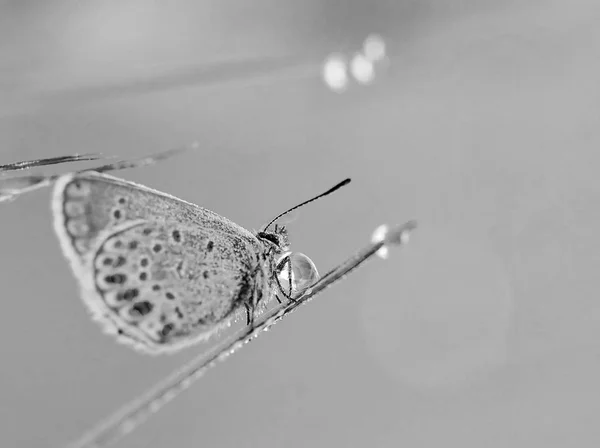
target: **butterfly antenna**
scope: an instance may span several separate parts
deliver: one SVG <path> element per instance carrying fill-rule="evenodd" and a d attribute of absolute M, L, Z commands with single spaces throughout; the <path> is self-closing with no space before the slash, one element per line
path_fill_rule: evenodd
<path fill-rule="evenodd" d="M 278 215 L 273 219 L 265 226 L 263 231 L 265 231 L 276 221 L 283 216 L 301 207 L 319 199 L 328 195 L 336 191 L 342 187 L 350 183 L 352 179 L 347 178 L 325 192 L 318 195 L 293 207 Z"/>

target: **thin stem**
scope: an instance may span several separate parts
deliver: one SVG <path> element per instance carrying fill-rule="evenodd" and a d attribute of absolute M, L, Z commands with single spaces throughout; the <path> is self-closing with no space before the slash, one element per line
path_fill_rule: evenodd
<path fill-rule="evenodd" d="M 294 301 L 277 307 L 261 315 L 255 322 L 254 326 L 242 329 L 223 341 L 207 352 L 197 356 L 138 398 L 133 400 L 74 443 L 68 448 L 101 448 L 113 444 L 129 433 L 196 381 L 209 369 L 225 359 L 290 313 L 313 298 L 319 293 L 348 274 L 376 254 L 382 247 L 392 245 L 401 245 L 407 240 L 403 237 L 416 227 L 414 222 L 409 222 L 390 231 L 383 240 L 372 243 L 361 251 L 323 276 Z"/>
<path fill-rule="evenodd" d="M 12 201 L 18 196 L 52 185 L 62 174 L 53 174 L 51 175 L 32 175 L 3 178 L 0 178 L 0 203 Z M 120 170 L 132 168 L 137 168 L 154 164 L 188 150 L 199 148 L 199 143 L 194 143 L 189 145 L 158 152 L 154 154 L 108 163 L 100 166 L 78 170 L 74 172 L 79 173 L 89 171 L 103 172 Z M 61 157 L 19 162 L 0 166 L 0 172 L 13 170 L 26 169 L 38 166 L 56 164 L 67 162 L 86 160 L 97 160 L 93 158 L 84 159 L 83 156 L 74 155 Z M 11 168 L 20 166 L 24 168 Z"/>
<path fill-rule="evenodd" d="M 75 155 L 53 157 L 51 158 L 38 159 L 29 161 L 23 161 L 0 165 L 0 173 L 24 170 L 36 167 L 43 166 L 75 162 L 97 160 L 103 156 L 100 154 L 73 154 Z"/>

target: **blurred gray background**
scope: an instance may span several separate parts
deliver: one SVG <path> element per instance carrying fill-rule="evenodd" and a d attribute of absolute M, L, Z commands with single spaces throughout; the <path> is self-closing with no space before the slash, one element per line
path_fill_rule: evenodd
<path fill-rule="evenodd" d="M 598 151 L 600 140 L 600 7 L 596 0 L 548 1 L 437 0 L 307 1 L 258 0 L 251 2 L 195 1 L 151 2 L 138 0 L 90 2 L 13 0 L 0 3 L 0 163 L 90 151 L 132 157 L 198 140 L 203 148 L 150 168 L 119 172 L 121 176 L 170 193 L 213 210 L 250 229 L 259 227 L 274 215 L 349 176 L 354 183 L 332 196 L 303 209 L 290 227 L 293 249 L 309 254 L 323 273 L 367 243 L 375 226 L 417 218 L 421 226 L 409 245 L 386 261 L 373 261 L 211 372 L 119 446 L 133 447 L 524 447 L 594 447 L 600 445 L 600 305 L 596 269 L 600 261 Z M 198 347 L 170 357 L 147 358 L 113 342 L 88 318 L 52 230 L 47 189 L 0 207 L 0 280 L 3 306 L 0 330 L 0 447 L 60 447 L 197 353 Z M 342 94 L 331 92 L 320 78 L 320 63 L 331 51 L 353 53 L 373 31 L 385 37 L 390 65 L 378 66 L 371 86 L 352 85 Z"/>

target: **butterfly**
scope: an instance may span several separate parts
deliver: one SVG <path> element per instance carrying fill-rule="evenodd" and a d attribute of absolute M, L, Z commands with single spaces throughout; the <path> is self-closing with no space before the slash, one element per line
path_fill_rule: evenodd
<path fill-rule="evenodd" d="M 116 335 L 119 341 L 149 353 L 172 352 L 204 340 L 229 323 L 231 318 L 242 308 L 246 311 L 248 324 L 252 325 L 256 311 L 260 305 L 269 301 L 276 290 L 288 299 L 298 292 L 296 274 L 300 268 L 292 263 L 299 256 L 290 257 L 286 227 L 277 226 L 252 233 L 218 214 L 156 190 L 105 174 L 91 171 L 62 176 L 55 183 L 52 202 L 55 229 L 64 253 L 80 285 L 83 301 L 106 332 Z M 282 287 L 279 277 L 286 265 L 289 278 L 287 291 Z M 308 261 L 308 276 L 315 276 L 316 270 Z M 349 179 L 330 190 L 326 194 L 348 183 Z"/>
<path fill-rule="evenodd" d="M 0 201 L 13 200 L 20 195 L 45 186 L 53 186 L 52 209 L 55 230 L 64 253 L 80 286 L 82 299 L 96 321 L 119 341 L 145 353 L 157 354 L 173 352 L 206 339 L 229 323 L 242 309 L 246 314 L 248 325 L 192 361 L 78 440 L 72 447 L 106 446 L 120 439 L 188 386 L 218 361 L 224 359 L 262 332 L 375 255 L 385 258 L 389 247 L 406 243 L 410 232 L 417 224 L 413 221 L 391 229 L 382 225 L 375 231 L 369 246 L 319 278 L 315 265 L 306 255 L 290 251 L 286 227 L 274 224 L 282 215 L 334 192 L 351 181 L 346 179 L 328 190 L 278 215 L 258 232 L 252 232 L 213 212 L 159 191 L 106 174 L 106 172 L 152 164 L 197 146 L 193 145 L 135 159 L 124 160 L 62 175 L 30 176 L 3 179 L 0 183 Z M 47 165 L 99 159 L 100 155 L 76 155 L 1 165 L 0 174 Z M 258 308 L 277 298 L 280 305 L 261 314 Z"/>
<path fill-rule="evenodd" d="M 143 353 L 158 354 L 174 352 L 207 339 L 245 312 L 247 325 L 217 342 L 212 348 L 201 353 L 140 397 L 135 399 L 73 443 L 72 448 L 107 446 L 116 442 L 188 387 L 208 370 L 280 320 L 374 256 L 386 258 L 390 247 L 404 245 L 417 223 L 410 221 L 397 227 L 379 226 L 365 248 L 320 277 L 313 262 L 305 254 L 290 251 L 287 230 L 274 222 L 288 212 L 331 193 L 348 183 L 348 178 L 325 192 L 277 216 L 258 232 L 251 232 L 215 213 L 162 192 L 107 174 L 114 171 L 151 165 L 199 146 L 195 144 L 138 158 L 113 161 L 97 166 L 59 175 L 36 175 L 12 176 L 19 171 L 54 165 L 97 161 L 105 158 L 100 154 L 79 154 L 11 163 L 0 166 L 0 206 L 23 195 L 45 187 L 52 187 L 52 212 L 58 240 L 79 285 L 84 304 L 101 327 L 119 341 Z M 364 85 L 371 84 L 376 66 L 386 65 L 385 47 L 381 37 L 374 35 L 366 39 L 362 50 L 349 59 L 342 54 L 332 54 L 322 63 L 299 64 L 297 72 L 320 72 L 324 82 L 333 92 L 344 92 L 352 80 Z M 63 92 L 53 99 L 59 103 L 123 93 L 123 86 L 95 88 Z M 192 79 L 187 75 L 181 79 L 151 85 L 170 85 L 174 82 L 203 82 L 201 77 Z M 266 307 L 274 298 L 279 303 L 273 307 Z M 284 72 L 290 67 L 283 63 Z"/>

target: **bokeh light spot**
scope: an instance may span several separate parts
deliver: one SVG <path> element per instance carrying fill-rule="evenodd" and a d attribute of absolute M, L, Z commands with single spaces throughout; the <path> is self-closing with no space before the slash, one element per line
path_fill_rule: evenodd
<path fill-rule="evenodd" d="M 376 62 L 380 61 L 384 59 L 386 55 L 386 50 L 385 43 L 382 37 L 376 34 L 372 34 L 365 39 L 363 46 L 363 51 L 365 56 L 368 60 L 372 62 Z"/>
<path fill-rule="evenodd" d="M 348 65 L 344 55 L 332 54 L 326 60 L 323 66 L 323 80 L 330 89 L 336 92 L 343 92 L 348 86 Z"/>
<path fill-rule="evenodd" d="M 373 63 L 362 54 L 356 54 L 352 59 L 350 65 L 350 70 L 354 78 L 361 84 L 370 84 L 373 80 L 375 76 L 375 72 Z"/>

